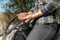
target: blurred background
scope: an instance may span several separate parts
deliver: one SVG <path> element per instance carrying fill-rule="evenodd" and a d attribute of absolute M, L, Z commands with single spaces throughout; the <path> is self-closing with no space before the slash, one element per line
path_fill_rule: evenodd
<path fill-rule="evenodd" d="M 28 12 L 31 8 L 34 2 L 31 0 L 0 0 L 0 32 L 2 32 L 2 31 L 7 24 L 8 24 L 9 20 L 18 14 L 18 13 L 23 12 Z M 57 16 L 56 14 L 57 21 L 60 25 L 60 8 L 58 8 L 57 11 Z M 17 18 L 13 23 L 13 24 L 17 22 Z"/>
<path fill-rule="evenodd" d="M 11 19 L 12 18 L 18 14 L 19 13 L 23 12 L 27 12 L 31 9 L 33 1 L 31 0 L 0 0 L 0 34 L 2 34 L 4 30 L 4 29 L 8 23 Z M 14 25 L 17 21 L 18 19 L 17 19 L 11 24 Z"/>

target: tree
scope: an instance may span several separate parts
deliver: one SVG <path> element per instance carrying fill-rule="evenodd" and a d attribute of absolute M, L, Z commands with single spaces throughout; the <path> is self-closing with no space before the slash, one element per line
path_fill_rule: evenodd
<path fill-rule="evenodd" d="M 21 12 L 23 12 L 26 11 L 24 12 L 29 11 L 32 6 L 32 2 L 34 1 L 30 0 L 14 0 L 16 4 L 17 5 L 21 8 Z"/>

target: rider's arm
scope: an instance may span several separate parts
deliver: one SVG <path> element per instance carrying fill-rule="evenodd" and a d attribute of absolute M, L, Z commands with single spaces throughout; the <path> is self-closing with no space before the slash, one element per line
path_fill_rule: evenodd
<path fill-rule="evenodd" d="M 39 11 L 33 14 L 32 17 L 34 19 L 43 15 L 47 15 L 53 11 L 59 7 L 57 6 L 59 6 L 57 1 L 53 2 L 54 1 L 51 2 L 46 5 L 45 6 L 43 9 L 39 9 Z M 33 13 L 32 11 L 31 13 Z"/>

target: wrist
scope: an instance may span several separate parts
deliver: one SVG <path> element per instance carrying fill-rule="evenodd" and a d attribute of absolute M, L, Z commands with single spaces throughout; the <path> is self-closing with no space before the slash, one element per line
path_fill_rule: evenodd
<path fill-rule="evenodd" d="M 35 17 L 33 13 L 31 17 L 33 18 L 31 19 L 35 19 Z"/>
<path fill-rule="evenodd" d="M 38 13 L 32 14 L 32 19 L 35 19 L 41 17 L 43 15 L 41 11 L 36 12 Z"/>
<path fill-rule="evenodd" d="M 34 19 L 33 15 L 34 17 L 34 14 L 30 11 L 26 14 L 31 15 L 31 19 Z"/>

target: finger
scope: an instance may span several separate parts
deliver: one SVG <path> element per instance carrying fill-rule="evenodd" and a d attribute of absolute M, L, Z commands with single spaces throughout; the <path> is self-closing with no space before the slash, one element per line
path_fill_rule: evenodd
<path fill-rule="evenodd" d="M 30 19 L 26 19 L 28 20 L 25 20 L 25 23 L 29 23 Z"/>
<path fill-rule="evenodd" d="M 19 14 L 18 17 L 19 18 L 23 18 L 24 15 L 23 14 Z"/>
<path fill-rule="evenodd" d="M 26 16 L 28 14 L 20 14 L 17 16 L 20 16 L 22 18 Z"/>
<path fill-rule="evenodd" d="M 21 17 L 20 16 L 16 17 L 20 20 L 21 20 Z"/>
<path fill-rule="evenodd" d="M 24 18 L 22 18 L 23 21 L 27 19 L 25 16 Z"/>
<path fill-rule="evenodd" d="M 25 17 L 23 17 L 22 20 L 25 20 L 30 18 L 27 16 Z"/>

